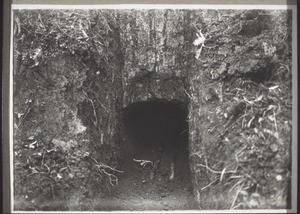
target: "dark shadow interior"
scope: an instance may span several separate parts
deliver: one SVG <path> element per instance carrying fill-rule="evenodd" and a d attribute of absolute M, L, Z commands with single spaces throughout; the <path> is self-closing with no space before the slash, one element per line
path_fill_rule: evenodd
<path fill-rule="evenodd" d="M 188 145 L 188 134 L 187 107 L 185 103 L 165 100 L 153 100 L 142 102 L 134 103 L 123 109 L 124 140 L 121 143 L 120 157 L 118 167 L 123 173 L 118 174 L 118 184 L 115 195 L 118 197 L 114 202 L 113 209 L 120 210 L 128 208 L 135 210 L 161 210 L 165 209 L 176 210 L 182 210 L 191 209 L 195 206 L 190 175 L 190 169 Z"/>
<path fill-rule="evenodd" d="M 181 103 L 177 102 L 155 101 L 149 101 L 147 102 L 142 102 L 133 104 L 128 107 L 124 110 L 124 124 L 127 132 L 127 136 L 139 146 L 160 147 L 164 149 L 175 149 L 171 147 L 179 148 L 178 147 L 187 149 L 188 135 L 188 124 L 186 120 L 187 116 L 187 111 L 186 107 Z"/>

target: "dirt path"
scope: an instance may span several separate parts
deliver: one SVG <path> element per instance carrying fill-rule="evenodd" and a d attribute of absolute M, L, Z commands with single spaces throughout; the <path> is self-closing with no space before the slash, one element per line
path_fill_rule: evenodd
<path fill-rule="evenodd" d="M 181 210 L 196 209 L 194 203 L 192 192 L 192 188 L 190 180 L 189 164 L 188 159 L 188 154 L 187 150 L 182 150 L 179 155 L 175 168 L 175 179 L 169 182 L 170 166 L 172 157 L 172 151 L 165 151 L 162 155 L 160 164 L 156 174 L 153 180 L 150 179 L 151 168 L 150 166 L 142 167 L 132 159 L 123 164 L 123 168 L 124 172 L 119 179 L 119 183 L 113 196 L 105 197 L 97 206 L 97 210 Z M 134 155 L 136 159 L 154 160 L 158 151 L 158 148 L 151 148 L 144 146 L 136 150 Z"/>
<path fill-rule="evenodd" d="M 186 111 L 179 106 L 172 103 L 151 102 L 133 106 L 126 110 L 125 120 L 126 134 L 126 140 L 124 140 L 122 150 L 122 158 L 117 168 L 125 172 L 117 175 L 119 179 L 118 186 L 114 187 L 112 196 L 103 198 L 97 205 L 97 210 L 180 210 L 195 209 L 190 176 L 190 170 L 188 146 L 188 125 L 186 122 Z M 142 166 L 133 159 L 151 161 L 153 165 Z M 175 163 L 174 179 L 170 181 L 171 163 Z M 154 168 L 155 175 L 152 180 L 150 175 Z M 158 162 L 158 167 L 152 167 Z"/>

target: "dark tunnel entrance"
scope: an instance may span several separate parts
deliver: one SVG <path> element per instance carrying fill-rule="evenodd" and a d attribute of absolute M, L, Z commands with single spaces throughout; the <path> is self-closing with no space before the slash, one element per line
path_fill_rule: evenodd
<path fill-rule="evenodd" d="M 142 102 L 134 104 L 126 108 L 124 112 L 124 124 L 126 128 L 127 133 L 131 140 L 134 140 L 137 145 L 135 146 L 139 147 L 138 143 L 139 144 L 151 148 L 152 147 L 162 149 L 165 151 L 171 150 L 175 150 L 180 147 L 180 149 L 187 149 L 188 141 L 188 124 L 186 120 L 187 116 L 187 109 L 182 104 L 175 102 L 149 101 L 147 102 Z"/>
<path fill-rule="evenodd" d="M 124 123 L 126 139 L 121 149 L 122 159 L 120 166 L 124 172 L 120 178 L 120 183 L 125 189 L 120 190 L 120 195 L 125 194 L 124 197 L 135 198 L 134 200 L 143 199 L 135 209 L 139 209 L 139 206 L 150 210 L 169 209 L 174 210 L 191 209 L 193 205 L 192 186 L 190 176 L 190 170 L 188 144 L 188 135 L 187 106 L 180 102 L 160 100 L 151 100 L 153 101 L 141 102 L 132 104 L 124 109 Z"/>

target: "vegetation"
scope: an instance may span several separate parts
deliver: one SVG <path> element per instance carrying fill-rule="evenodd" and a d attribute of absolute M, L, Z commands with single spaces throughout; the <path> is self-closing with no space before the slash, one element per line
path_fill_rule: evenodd
<path fill-rule="evenodd" d="M 290 149 L 291 141 L 291 109 L 292 105 L 291 60 L 291 14 L 280 11 L 246 11 L 233 13 L 229 11 L 218 11 L 221 16 L 216 15 L 214 11 L 209 11 L 205 16 L 209 25 L 207 36 L 211 36 L 212 44 L 207 44 L 210 48 L 204 48 L 197 62 L 197 68 L 192 75 L 192 81 L 190 95 L 191 102 L 190 130 L 199 129 L 200 133 L 191 133 L 191 141 L 198 141 L 198 144 L 192 144 L 194 152 L 195 176 L 199 187 L 196 194 L 202 207 L 208 207 L 233 209 L 254 208 L 275 208 L 290 207 L 290 197 L 291 161 Z M 204 196 L 212 199 L 208 201 L 202 200 Z M 218 197 L 221 189 L 223 195 Z"/>
<path fill-rule="evenodd" d="M 189 124 L 191 167 L 193 171 L 194 192 L 200 208 L 210 209 L 275 208 L 290 208 L 291 150 L 292 94 L 291 49 L 291 11 L 189 10 L 14 10 L 14 182 L 15 208 L 22 210 L 93 210 L 93 199 L 111 191 L 118 183 L 119 170 L 118 165 L 124 133 L 122 121 L 122 107 L 131 103 L 152 98 L 166 98 L 170 100 L 185 100 L 189 105 Z M 181 94 L 172 93 L 177 89 L 166 88 L 163 92 L 153 83 L 138 89 L 137 85 L 150 80 L 149 72 L 157 74 L 158 78 L 178 80 L 177 88 Z M 138 96 L 139 90 L 145 90 L 144 94 Z"/>

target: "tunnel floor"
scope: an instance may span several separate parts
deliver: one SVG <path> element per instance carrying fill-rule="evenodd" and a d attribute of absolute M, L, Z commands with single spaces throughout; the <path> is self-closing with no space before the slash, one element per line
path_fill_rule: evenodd
<path fill-rule="evenodd" d="M 126 130 L 126 141 L 123 146 L 122 151 L 123 156 L 119 167 L 124 173 L 120 174 L 116 192 L 112 198 L 108 198 L 105 202 L 103 200 L 101 209 L 108 210 L 188 210 L 195 209 L 195 205 L 192 192 L 192 186 L 190 176 L 190 171 L 188 145 L 188 125 L 186 121 L 187 112 L 185 108 L 177 103 L 152 101 L 134 104 L 126 108 L 124 112 L 124 123 Z M 171 178 L 172 170 L 172 162 L 174 167 L 174 179 Z"/>

